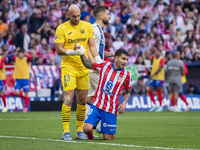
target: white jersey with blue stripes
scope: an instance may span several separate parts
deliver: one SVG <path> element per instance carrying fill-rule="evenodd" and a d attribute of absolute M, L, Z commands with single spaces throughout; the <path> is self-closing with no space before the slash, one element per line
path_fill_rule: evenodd
<path fill-rule="evenodd" d="M 97 49 L 99 52 L 99 56 L 100 56 L 102 60 L 104 60 L 104 56 L 105 46 L 105 39 L 102 29 L 95 23 L 91 26 L 93 26 L 95 41 L 95 42 Z"/>

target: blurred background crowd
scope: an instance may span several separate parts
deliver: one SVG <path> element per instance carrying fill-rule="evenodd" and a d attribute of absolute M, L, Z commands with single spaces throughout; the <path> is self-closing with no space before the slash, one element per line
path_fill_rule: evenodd
<path fill-rule="evenodd" d="M 114 52 L 119 48 L 123 48 L 128 51 L 130 57 L 127 64 L 131 66 L 136 63 L 136 68 L 140 76 L 144 77 L 149 75 L 149 66 L 151 65 L 152 51 L 153 46 L 158 46 L 162 51 L 165 58 L 166 62 L 172 58 L 171 52 L 178 50 L 181 54 L 181 60 L 187 63 L 200 63 L 200 0 L 87 0 L 83 1 L 79 0 L 0 0 L 0 55 L 3 55 L 6 59 L 6 64 L 11 66 L 14 62 L 8 59 L 8 55 L 17 51 L 20 47 L 25 49 L 27 53 L 31 54 L 32 58 L 31 65 L 60 65 L 62 58 L 56 54 L 54 46 L 54 36 L 57 26 L 68 20 L 67 9 L 71 4 L 75 4 L 79 6 L 81 10 L 81 19 L 92 23 L 96 22 L 93 13 L 93 8 L 97 5 L 104 5 L 109 7 L 111 18 L 109 24 L 104 26 L 104 33 L 106 40 L 106 46 L 105 51 Z M 113 58 L 105 58 L 108 60 L 113 61 Z"/>

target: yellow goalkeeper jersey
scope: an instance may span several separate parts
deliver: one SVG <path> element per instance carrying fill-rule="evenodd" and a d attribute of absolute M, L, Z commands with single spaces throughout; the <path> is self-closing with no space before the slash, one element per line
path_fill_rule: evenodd
<path fill-rule="evenodd" d="M 69 21 L 66 22 L 58 26 L 56 30 L 54 43 L 64 43 L 64 48 L 67 49 L 73 49 L 73 48 L 77 42 L 78 43 L 84 47 L 86 51 L 85 54 L 87 58 L 88 56 L 88 45 L 87 45 L 89 37 L 90 38 L 94 38 L 93 28 L 91 24 L 89 22 L 81 21 L 80 21 L 78 25 L 74 26 L 69 23 Z M 62 68 L 66 68 L 72 70 L 76 69 L 77 70 L 81 70 L 85 72 L 89 72 L 89 70 L 83 66 L 80 56 L 76 56 L 64 55 L 62 60 L 61 65 Z"/>

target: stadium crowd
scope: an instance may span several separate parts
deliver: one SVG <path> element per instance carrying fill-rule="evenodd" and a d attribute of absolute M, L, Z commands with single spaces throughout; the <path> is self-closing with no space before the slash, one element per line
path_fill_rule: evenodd
<path fill-rule="evenodd" d="M 22 48 L 32 56 L 31 61 L 32 65 L 60 65 L 62 58 L 61 56 L 57 55 L 54 46 L 54 37 L 57 26 L 68 20 L 68 15 L 66 11 L 71 4 L 77 4 L 81 9 L 81 19 L 92 23 L 96 22 L 93 13 L 93 8 L 97 5 L 104 5 L 109 7 L 111 18 L 108 25 L 105 25 L 104 29 L 104 33 L 106 41 L 106 46 L 105 50 L 109 52 L 114 52 L 120 48 L 127 50 L 130 56 L 128 61 L 128 65 L 136 64 L 136 68 L 140 76 L 144 77 L 149 75 L 150 73 L 148 66 L 151 65 L 153 47 L 158 46 L 162 51 L 166 61 L 166 64 L 172 57 L 171 52 L 178 50 L 181 54 L 181 60 L 190 63 L 200 63 L 200 0 L 87 0 L 85 1 L 77 0 L 1 0 L 0 5 L 0 55 L 6 58 L 6 65 L 15 63 L 8 56 L 16 51 L 20 48 Z M 114 58 L 105 58 L 113 62 Z"/>

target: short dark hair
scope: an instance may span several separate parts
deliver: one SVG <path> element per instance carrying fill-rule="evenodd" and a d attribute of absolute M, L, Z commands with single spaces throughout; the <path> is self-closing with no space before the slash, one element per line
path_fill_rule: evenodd
<path fill-rule="evenodd" d="M 118 49 L 115 53 L 115 56 L 113 57 L 120 56 L 122 55 L 120 54 L 126 54 L 124 55 L 129 56 L 128 52 L 126 50 L 122 49 Z"/>
<path fill-rule="evenodd" d="M 22 52 L 23 54 L 25 51 L 25 50 L 21 48 L 18 50 L 18 53 Z"/>
<path fill-rule="evenodd" d="M 175 51 L 173 54 L 173 58 L 177 58 L 179 53 L 179 51 Z"/>
<path fill-rule="evenodd" d="M 95 17 L 98 17 L 98 15 L 101 11 L 102 12 L 106 10 L 109 10 L 107 6 L 96 6 L 94 9 L 93 13 Z"/>

